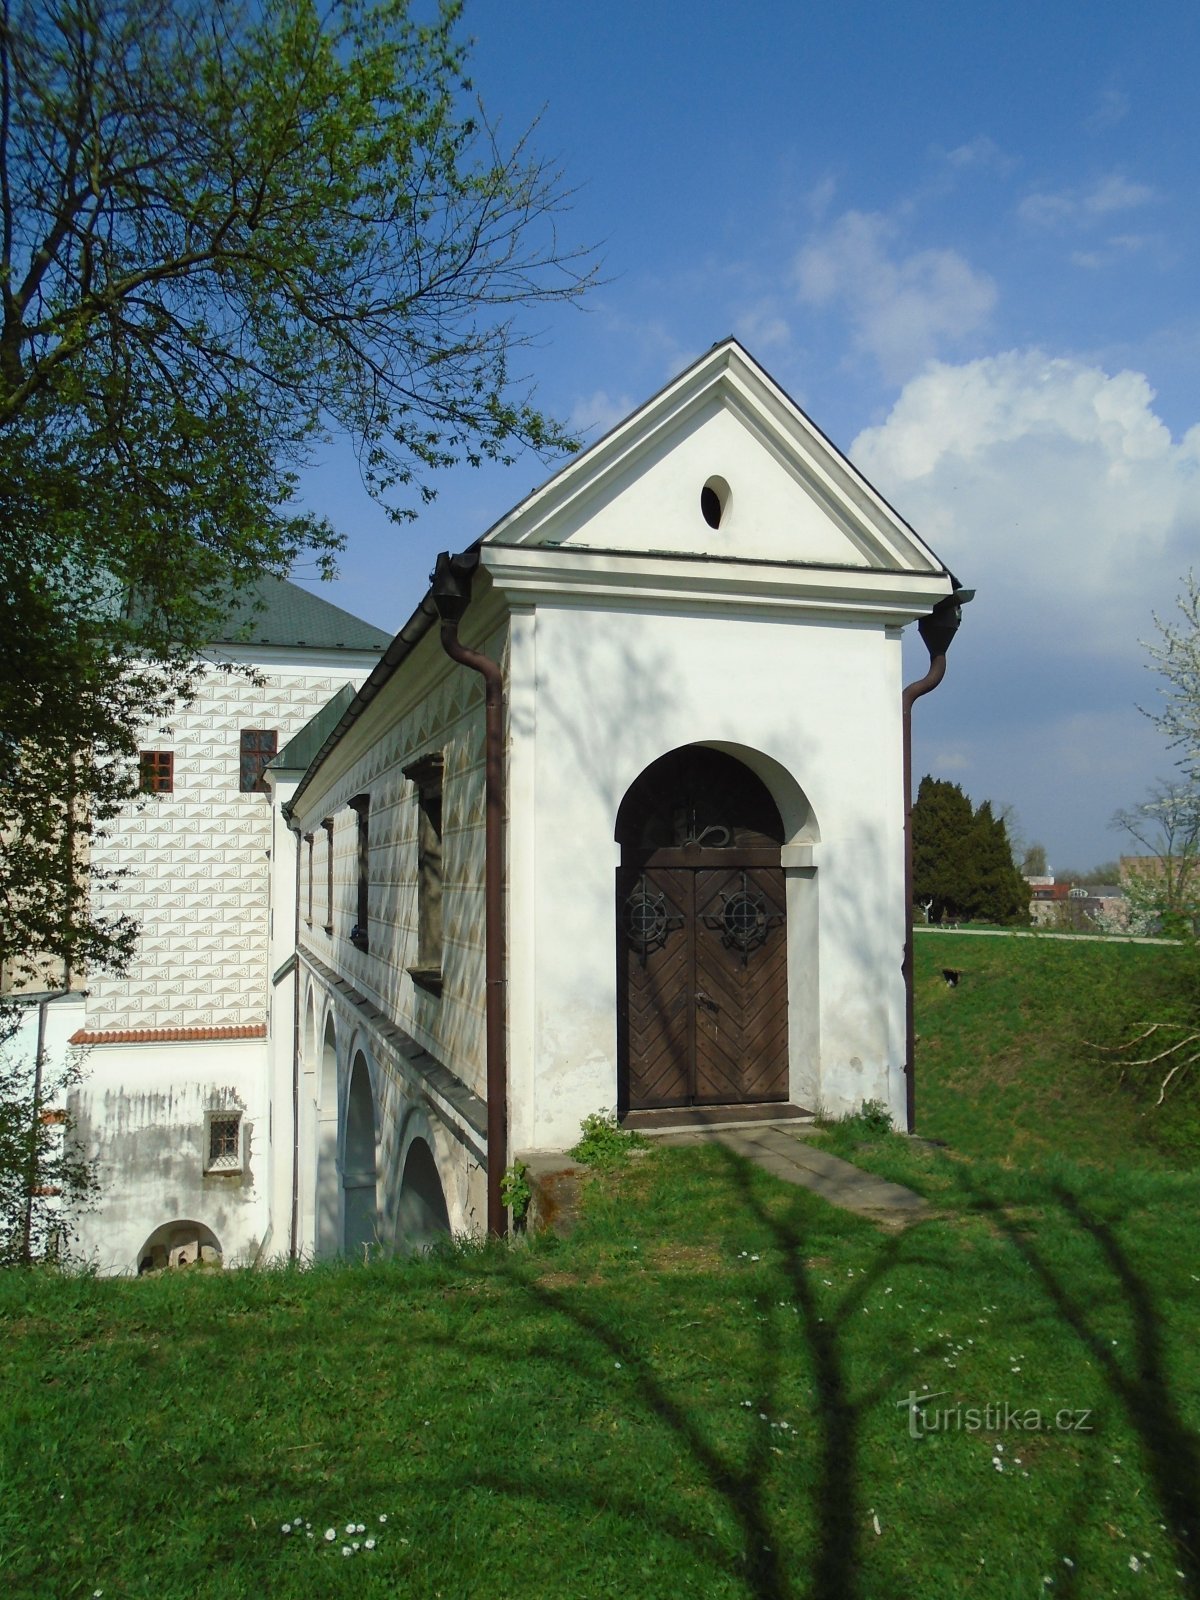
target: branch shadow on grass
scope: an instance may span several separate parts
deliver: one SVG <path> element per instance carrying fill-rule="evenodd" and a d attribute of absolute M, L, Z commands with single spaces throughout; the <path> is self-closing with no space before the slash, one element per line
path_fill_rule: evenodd
<path fill-rule="evenodd" d="M 529 1352 L 565 1365 L 583 1377 L 594 1376 L 594 1357 L 617 1363 L 631 1377 L 643 1408 L 671 1431 L 680 1456 L 691 1462 L 711 1492 L 724 1502 L 740 1533 L 741 1558 L 727 1560 L 712 1539 L 656 1501 L 651 1508 L 631 1494 L 616 1497 L 606 1489 L 603 1501 L 642 1522 L 650 1514 L 662 1532 L 689 1545 L 707 1563 L 722 1567 L 763 1600 L 854 1600 L 860 1592 L 861 1532 L 864 1522 L 859 1464 L 860 1421 L 868 1409 L 894 1393 L 899 1371 L 885 1370 L 866 1392 L 854 1396 L 841 1346 L 844 1328 L 901 1256 L 901 1236 L 883 1236 L 876 1257 L 835 1304 L 822 1303 L 806 1255 L 812 1243 L 805 1233 L 803 1203 L 778 1216 L 763 1204 L 752 1162 L 718 1145 L 733 1195 L 749 1217 L 769 1231 L 790 1285 L 791 1299 L 812 1368 L 817 1457 L 810 1503 L 816 1549 L 800 1564 L 788 1561 L 789 1534 L 772 1508 L 773 1434 L 764 1426 L 739 1460 L 706 1437 L 700 1420 L 637 1348 L 633 1339 L 570 1296 L 539 1281 L 534 1265 L 514 1255 L 505 1271 L 537 1307 L 570 1323 L 578 1339 Z M 754 1374 L 748 1377 L 763 1412 L 778 1411 L 784 1345 L 769 1313 L 782 1302 L 760 1294 L 755 1304 L 763 1313 Z M 520 1492 L 559 1501 L 571 1491 L 558 1477 L 543 1489 L 526 1479 Z M 512 1493 L 512 1481 L 498 1479 L 494 1486 Z"/>
<path fill-rule="evenodd" d="M 1028 1230 L 1011 1216 L 1002 1200 L 988 1191 L 969 1169 L 956 1167 L 956 1177 L 972 1212 L 988 1219 L 1028 1266 L 1058 1315 L 1091 1356 L 1108 1390 L 1121 1406 L 1140 1443 L 1145 1467 L 1182 1577 L 1181 1591 L 1192 1600 L 1200 1600 L 1200 1553 L 1194 1525 L 1200 1509 L 1200 1438 L 1184 1421 L 1168 1375 L 1161 1314 L 1150 1287 L 1108 1221 L 1090 1211 L 1081 1197 L 1058 1178 L 1047 1183 L 1047 1196 L 1096 1246 L 1128 1311 L 1134 1331 L 1133 1364 L 1122 1363 L 1109 1337 L 1098 1332 L 1092 1308 L 1097 1299 L 1095 1283 L 1072 1287 L 1065 1274 L 1052 1266 Z"/>

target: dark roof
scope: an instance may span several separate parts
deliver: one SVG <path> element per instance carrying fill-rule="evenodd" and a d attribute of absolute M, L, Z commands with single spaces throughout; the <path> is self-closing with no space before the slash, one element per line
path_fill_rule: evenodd
<path fill-rule="evenodd" d="M 354 685 L 346 684 L 290 739 L 269 763 L 271 770 L 306 770 L 330 734 L 340 721 L 355 694 Z"/>
<path fill-rule="evenodd" d="M 371 651 L 383 651 L 392 636 L 324 599 L 284 579 L 264 575 L 232 603 L 224 625 L 214 643 L 245 643 Z"/>

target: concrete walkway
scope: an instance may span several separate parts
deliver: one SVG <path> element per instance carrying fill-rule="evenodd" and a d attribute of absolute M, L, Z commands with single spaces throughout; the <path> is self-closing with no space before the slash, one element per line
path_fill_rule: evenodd
<path fill-rule="evenodd" d="M 920 1220 L 928 1211 L 927 1202 L 911 1190 L 861 1170 L 843 1160 L 805 1143 L 812 1127 L 794 1124 L 779 1126 L 708 1127 L 652 1135 L 656 1141 L 683 1146 L 716 1143 L 789 1183 L 809 1189 L 836 1206 L 896 1228 Z"/>

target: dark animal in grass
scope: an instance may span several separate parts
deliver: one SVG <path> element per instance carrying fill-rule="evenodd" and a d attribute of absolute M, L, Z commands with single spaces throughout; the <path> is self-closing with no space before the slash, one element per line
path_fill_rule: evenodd
<path fill-rule="evenodd" d="M 944 968 L 942 974 L 947 986 L 953 988 L 957 987 L 963 974 L 960 969 Z"/>

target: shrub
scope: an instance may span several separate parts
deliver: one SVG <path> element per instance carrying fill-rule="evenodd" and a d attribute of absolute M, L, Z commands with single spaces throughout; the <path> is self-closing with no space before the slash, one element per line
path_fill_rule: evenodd
<path fill-rule="evenodd" d="M 500 1191 L 502 1203 L 510 1210 L 514 1226 L 519 1226 L 523 1223 L 532 1198 L 532 1191 L 528 1178 L 528 1165 L 518 1159 L 512 1162 L 503 1175 L 501 1182 Z"/>
<path fill-rule="evenodd" d="M 586 1165 L 600 1169 L 607 1169 L 622 1164 L 633 1150 L 646 1147 L 646 1140 L 637 1134 L 620 1129 L 614 1112 L 602 1110 L 585 1116 L 581 1124 L 581 1139 L 570 1151 L 573 1158 Z"/>

